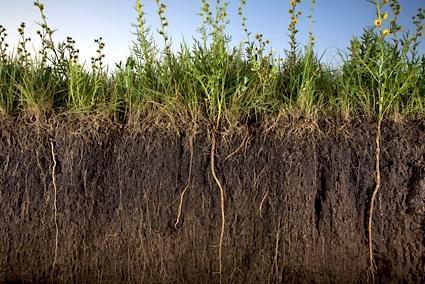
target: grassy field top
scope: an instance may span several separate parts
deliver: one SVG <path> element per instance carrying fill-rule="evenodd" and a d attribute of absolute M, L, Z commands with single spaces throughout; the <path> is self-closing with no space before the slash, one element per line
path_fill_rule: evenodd
<path fill-rule="evenodd" d="M 34 54 L 29 52 L 31 39 L 26 36 L 24 22 L 18 29 L 20 39 L 16 49 L 12 51 L 7 43 L 7 31 L 0 25 L 0 114 L 11 116 L 23 115 L 43 119 L 58 115 L 102 115 L 120 123 L 137 122 L 153 113 L 174 119 L 181 118 L 192 120 L 205 119 L 217 125 L 239 122 L 260 122 L 265 119 L 281 115 L 312 118 L 323 116 L 335 116 L 346 120 L 358 115 L 381 120 L 385 117 L 419 117 L 425 115 L 425 55 L 418 52 L 419 41 L 424 33 L 425 10 L 419 9 L 412 18 L 416 31 L 404 31 L 398 21 L 401 7 L 397 0 L 371 0 L 371 9 L 376 10 L 376 19 L 371 23 L 366 23 L 363 35 L 359 38 L 353 38 L 349 47 L 341 52 L 342 63 L 337 69 L 326 66 L 314 51 L 315 40 L 312 30 L 315 0 L 310 0 L 310 10 L 305 12 L 310 22 L 307 45 L 301 47 L 297 41 L 298 21 L 302 15 L 299 6 L 302 0 L 291 0 L 288 19 L 289 47 L 282 59 L 270 50 L 270 43 L 260 34 L 252 35 L 247 28 L 247 20 L 244 15 L 245 0 L 240 0 L 239 13 L 242 28 L 247 38 L 236 47 L 230 46 L 230 35 L 226 34 L 228 2 L 221 0 L 210 3 L 206 0 L 201 0 L 199 12 L 203 22 L 193 45 L 182 44 L 176 52 L 172 51 L 170 38 L 168 34 L 167 7 L 160 0 L 156 0 L 160 26 L 158 30 L 164 42 L 160 44 L 154 42 L 152 33 L 146 21 L 142 2 L 138 0 L 134 4 L 138 15 L 134 25 L 135 41 L 131 44 L 130 53 L 125 63 L 118 63 L 112 73 L 108 71 L 104 63 L 104 42 L 102 38 L 95 39 L 98 48 L 91 60 L 91 66 L 83 66 L 79 61 L 79 51 L 74 40 L 69 37 L 62 41 L 57 41 L 53 30 L 48 24 L 44 5 L 38 0 L 33 4 L 40 13 L 40 24 L 38 34 L 42 47 Z"/>

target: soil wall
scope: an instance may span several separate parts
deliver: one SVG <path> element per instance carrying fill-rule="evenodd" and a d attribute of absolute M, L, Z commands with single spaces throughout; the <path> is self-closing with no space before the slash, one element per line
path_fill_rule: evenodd
<path fill-rule="evenodd" d="M 135 132 L 116 127 L 84 128 L 61 124 L 48 128 L 6 120 L 0 129 L 0 282 L 11 283 L 59 282 L 64 283 L 122 283 L 218 283 L 220 279 L 218 252 L 221 218 L 219 190 L 211 174 L 210 152 L 211 146 L 210 136 L 200 128 L 194 137 L 190 127 L 180 132 L 151 129 Z M 262 127 L 245 128 L 217 136 L 216 172 L 225 190 L 225 227 L 222 250 L 222 279 L 224 283 L 257 283 L 261 282 L 286 283 L 356 283 L 368 281 L 368 258 L 367 225 L 370 199 L 375 186 L 375 125 L 364 122 L 351 124 L 323 123 L 309 131 L 301 125 L 294 125 L 285 129 L 265 131 Z M 411 121 L 405 124 L 384 123 L 382 143 L 382 187 L 378 197 L 374 218 L 375 280 L 382 283 L 394 282 L 419 283 L 425 281 L 425 121 Z M 175 225 L 182 193 L 185 189 L 180 221 Z"/>

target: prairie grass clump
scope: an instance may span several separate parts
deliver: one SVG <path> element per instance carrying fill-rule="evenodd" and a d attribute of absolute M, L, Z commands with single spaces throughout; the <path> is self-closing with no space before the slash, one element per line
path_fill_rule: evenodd
<path fill-rule="evenodd" d="M 100 114 L 121 123 L 130 122 L 137 123 L 150 116 L 162 117 L 175 122 L 182 119 L 191 121 L 202 120 L 208 121 L 217 128 L 228 126 L 237 123 L 257 123 L 274 116 L 281 115 L 316 119 L 321 115 L 339 116 L 346 120 L 358 115 L 369 118 L 424 116 L 424 60 L 419 48 L 420 41 L 423 36 L 425 11 L 421 9 L 412 17 L 415 32 L 403 31 L 399 23 L 401 4 L 396 0 L 374 1 L 375 18 L 365 30 L 362 36 L 353 38 L 340 66 L 335 69 L 322 63 L 322 56 L 315 52 L 316 39 L 313 32 L 315 0 L 311 0 L 308 16 L 309 30 L 305 46 L 300 45 L 298 26 L 303 18 L 301 8 L 302 0 L 288 0 L 288 48 L 282 57 L 271 48 L 271 42 L 260 32 L 250 33 L 244 11 L 247 1 L 240 0 L 237 12 L 245 38 L 238 46 L 231 46 L 231 37 L 226 31 L 229 21 L 227 1 L 219 0 L 213 1 L 201 0 L 199 12 L 200 20 L 199 35 L 191 46 L 184 42 L 175 47 L 168 32 L 169 22 L 166 16 L 166 5 L 160 0 L 155 0 L 160 27 L 156 30 L 162 39 L 162 43 L 156 43 L 141 0 L 134 1 L 137 17 L 134 26 L 135 39 L 125 62 L 118 63 L 112 72 L 105 63 L 104 42 L 102 38 L 95 39 L 97 48 L 88 67 L 80 63 L 80 53 L 76 43 L 70 36 L 62 41 L 55 41 L 55 30 L 49 26 L 44 4 L 38 0 L 33 3 L 40 15 L 39 29 L 37 33 L 41 46 L 33 55 L 29 47 L 31 39 L 25 34 L 25 23 L 18 28 L 20 38 L 15 50 L 9 51 L 6 30 L 0 26 L 0 108 L 2 113 L 11 115 L 36 113 L 39 118 L 70 113 Z"/>
<path fill-rule="evenodd" d="M 321 63 L 321 58 L 314 52 L 315 40 L 313 32 L 313 27 L 314 9 L 316 2 L 315 0 L 310 0 L 310 11 L 308 16 L 309 24 L 309 29 L 307 43 L 301 50 L 297 42 L 296 36 L 298 32 L 297 25 L 302 12 L 297 9 L 302 0 L 291 0 L 289 12 L 290 16 L 289 33 L 289 43 L 290 49 L 287 53 L 288 57 L 283 63 L 281 80 L 283 85 L 285 108 L 286 112 L 307 118 L 314 118 L 321 112 L 326 112 L 332 108 L 331 100 L 326 100 L 334 95 L 335 87 L 335 78 L 330 68 Z"/>

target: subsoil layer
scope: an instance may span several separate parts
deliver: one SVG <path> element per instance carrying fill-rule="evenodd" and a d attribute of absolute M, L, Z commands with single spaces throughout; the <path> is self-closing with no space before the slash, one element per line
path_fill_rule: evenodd
<path fill-rule="evenodd" d="M 109 125 L 95 129 L 88 124 L 57 123 L 52 127 L 7 120 L 0 125 L 0 283 L 206 283 L 236 283 L 361 283 L 369 281 L 367 226 L 370 199 L 375 186 L 375 124 L 368 122 L 348 123 L 322 122 L 307 131 L 300 121 L 285 127 L 268 128 L 259 126 L 241 127 L 217 135 L 215 170 L 225 192 L 225 227 L 222 250 L 222 272 L 220 277 L 218 248 L 221 222 L 220 191 L 211 174 L 210 148 L 211 140 L 207 128 L 199 127 L 194 135 L 191 126 L 181 131 L 152 128 L 136 131 Z M 383 127 L 381 169 L 382 188 L 379 193 L 373 218 L 374 257 L 376 269 L 375 280 L 380 283 L 398 282 L 409 283 L 425 283 L 425 121 L 409 121 L 405 123 L 384 122 Z M 175 224 L 181 199 L 181 217 Z"/>

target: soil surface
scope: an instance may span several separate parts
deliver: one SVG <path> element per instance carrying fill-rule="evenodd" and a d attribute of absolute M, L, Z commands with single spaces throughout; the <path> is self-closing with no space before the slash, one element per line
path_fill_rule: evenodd
<path fill-rule="evenodd" d="M 221 229 L 220 191 L 211 173 L 211 136 L 206 128 L 200 127 L 194 135 L 191 127 L 183 127 L 184 131 L 171 131 L 154 128 L 136 131 L 109 125 L 96 128 L 84 123 L 77 127 L 67 123 L 43 127 L 19 121 L 3 121 L 0 127 L 0 283 L 216 283 L 220 281 L 218 247 Z M 367 122 L 345 124 L 324 121 L 308 130 L 299 122 L 285 128 L 243 127 L 217 135 L 214 169 L 225 191 L 225 226 L 222 250 L 222 283 L 362 283 L 372 281 L 368 269 L 368 234 L 367 225 L 370 199 L 375 186 L 375 124 Z M 405 123 L 387 122 L 383 124 L 381 171 L 382 181 L 373 220 L 374 257 L 376 268 L 375 280 L 379 283 L 425 283 L 425 121 L 409 121 Z M 176 223 L 182 192 L 184 192 L 180 220 Z"/>

